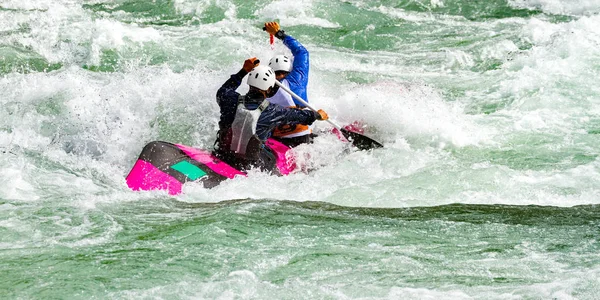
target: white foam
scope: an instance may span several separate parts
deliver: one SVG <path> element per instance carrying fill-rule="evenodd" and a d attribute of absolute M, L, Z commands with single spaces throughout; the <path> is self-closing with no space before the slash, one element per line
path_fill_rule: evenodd
<path fill-rule="evenodd" d="M 302 0 L 292 1 L 278 0 L 273 2 L 261 9 L 257 10 L 254 14 L 266 22 L 269 21 L 278 20 L 281 26 L 311 25 L 326 28 L 338 28 L 340 25 L 319 17 L 314 16 L 314 0 Z"/>
<path fill-rule="evenodd" d="M 3 170 L 0 176 L 0 182 L 4 182 L 0 191 L 0 198 L 2 199 L 24 201 L 35 201 L 41 198 L 33 185 L 29 182 L 26 170 L 22 169 L 9 168 L 4 162 L 3 165 Z"/>
<path fill-rule="evenodd" d="M 466 21 L 465 17 L 453 15 L 434 15 L 429 12 L 418 12 L 406 10 L 399 8 L 392 7 L 381 5 L 374 7 L 366 7 L 360 2 L 355 4 L 359 7 L 384 14 L 391 17 L 417 23 L 441 23 L 447 25 L 454 25 L 458 22 Z M 432 0 L 431 3 L 432 8 L 444 6 L 442 1 L 438 0 Z"/>
<path fill-rule="evenodd" d="M 446 143 L 461 147 L 467 145 L 478 144 L 487 133 L 483 127 L 475 125 L 476 119 L 464 114 L 460 104 L 445 102 L 435 89 L 423 84 L 399 83 L 391 81 L 380 81 L 372 84 L 362 85 L 354 84 L 343 86 L 340 92 L 333 91 L 325 86 L 319 86 L 313 89 L 320 97 L 315 100 L 333 116 L 337 117 L 342 122 L 349 123 L 356 120 L 360 120 L 372 127 L 372 131 L 384 133 L 378 137 L 384 139 L 395 138 L 408 138 L 414 141 L 418 140 L 444 149 Z"/>
<path fill-rule="evenodd" d="M 156 30 L 152 28 L 140 28 L 134 24 L 130 25 L 111 20 L 100 19 L 95 21 L 93 25 L 92 36 L 91 58 L 90 63 L 96 65 L 100 63 L 101 54 L 103 49 L 118 49 L 128 44 L 126 42 L 140 43 L 152 41 L 155 42 L 160 42 L 162 39 L 161 34 Z"/>
<path fill-rule="evenodd" d="M 23 2 L 33 6 L 30 11 L 20 11 L 10 14 L 10 22 L 7 27 L 10 31 L 18 31 L 22 28 L 26 28 L 22 34 L 13 34 L 5 36 L 0 36 L 0 43 L 7 44 L 12 44 L 30 49 L 51 62 L 86 64 L 98 65 L 103 50 L 108 49 L 120 50 L 124 47 L 140 47 L 142 43 L 153 42 L 160 42 L 162 38 L 157 30 L 150 27 L 141 28 L 134 24 L 126 24 L 118 21 L 107 19 L 93 19 L 89 13 L 79 5 L 71 1 L 41 1 L 37 3 Z M 82 47 L 86 44 L 91 44 L 90 48 Z M 0 25 L 4 25 L 4 21 L 0 21 Z"/>
<path fill-rule="evenodd" d="M 174 5 L 178 12 L 188 15 L 193 14 L 198 16 L 202 16 L 205 11 L 213 5 L 225 10 L 225 15 L 227 19 L 235 19 L 237 12 L 236 5 L 233 3 L 225 1 L 217 1 L 203 0 L 199 1 L 179 0 L 175 0 Z"/>
<path fill-rule="evenodd" d="M 330 136 L 323 136 L 313 145 L 298 148 L 300 162 L 317 170 L 309 174 L 299 173 L 280 178 L 254 173 L 249 177 L 225 182 L 215 189 L 206 190 L 197 184 L 186 184 L 181 201 L 211 202 L 236 198 L 314 200 L 354 206 L 392 206 L 433 205 L 452 202 L 572 205 L 595 202 L 596 188 L 567 181 L 571 186 L 564 187 L 551 180 L 535 182 L 531 179 L 567 175 L 572 171 L 542 171 L 533 173 L 480 162 L 472 167 L 453 157 L 451 151 L 469 148 L 485 151 L 496 146 L 503 147 L 515 137 L 530 134 L 570 135 L 580 133 L 582 126 L 591 122 L 589 112 L 600 111 L 597 105 L 598 88 L 586 83 L 593 74 L 589 67 L 596 61 L 600 19 L 595 15 L 567 23 L 550 23 L 537 18 L 500 20 L 478 23 L 476 34 L 487 35 L 498 32 L 508 36 L 493 44 L 482 44 L 478 51 L 462 48 L 425 49 L 423 45 L 409 45 L 406 51 L 353 51 L 303 42 L 311 53 L 309 99 L 315 106 L 325 109 L 335 121 L 343 125 L 360 119 L 368 125 L 366 134 L 386 144 L 383 150 L 345 154 L 347 147 Z M 214 93 L 223 82 L 240 68 L 244 58 L 257 55 L 264 62 L 274 54 L 287 51 L 278 40 L 275 51 L 270 50 L 265 33 L 251 20 L 238 20 L 232 2 L 176 2 L 176 8 L 182 13 L 198 13 L 213 4 L 229 11 L 229 17 L 216 23 L 181 28 L 171 27 L 140 27 L 110 19 L 92 19 L 88 12 L 68 2 L 40 2 L 34 5 L 44 11 L 15 12 L 19 19 L 30 23 L 31 33 L 10 35 L 10 41 L 29 46 L 49 60 L 66 62 L 67 67 L 51 73 L 11 74 L 0 78 L 0 86 L 9 96 L 2 100 L 0 128 L 10 128 L 10 132 L 0 131 L 2 147 L 30 150 L 76 173 L 73 178 L 59 172 L 56 182 L 37 181 L 31 169 L 23 170 L 21 188 L 10 197 L 35 199 L 37 184 L 72 195 L 80 195 L 75 190 L 94 195 L 92 201 L 75 203 L 85 209 L 94 208 L 95 204 L 165 196 L 162 192 L 128 193 L 123 179 L 145 143 L 158 139 L 209 149 L 213 142 L 219 112 Z M 98 63 L 102 50 L 117 49 L 118 55 L 135 57 L 146 43 L 160 44 L 171 55 L 187 58 L 184 69 L 176 72 L 169 66 L 148 66 L 143 57 L 127 60 L 122 72 L 96 73 L 83 70 L 79 64 Z M 280 18 L 283 27 L 295 24 L 328 27 L 340 26 L 331 21 L 319 22 L 317 2 L 305 1 L 294 3 L 278 1 L 254 13 L 262 22 Z M 430 22 L 464 29 L 464 18 L 417 14 L 399 9 L 379 6 L 373 10 L 416 22 Z M 490 115 L 466 114 L 465 107 L 483 100 L 506 102 L 508 107 Z M 444 83 L 464 80 L 478 82 L 456 101 L 450 101 L 444 93 Z M 483 60 L 503 60 L 501 69 L 481 73 L 469 71 Z M 593 182 L 597 177 L 594 161 L 587 174 L 576 177 L 585 182 Z M 564 94 L 567 88 L 556 86 L 566 80 L 577 87 L 572 95 Z M 94 51 L 82 54 L 77 45 L 87 43 Z M 43 109 L 54 102 L 59 113 L 44 113 Z M 519 38 L 532 44 L 530 49 L 520 50 Z M 579 193 L 558 194 L 561 189 L 578 189 Z M 315 126 L 317 131 L 332 128 L 324 122 Z M 103 193 L 114 194 L 119 200 L 97 196 Z M 376 30 L 376 25 L 368 24 L 364 30 Z M 464 182 L 455 183 L 459 174 Z M 440 64 L 427 65 L 432 59 Z M 306 190 L 299 194 L 290 190 Z M 513 194 L 504 191 L 515 189 Z"/>
<path fill-rule="evenodd" d="M 0 36 L 0 43 L 24 47 L 30 49 L 52 62 L 58 62 L 68 60 L 73 54 L 72 52 L 78 49 L 76 45 L 65 43 L 64 41 L 70 39 L 75 43 L 79 41 L 83 43 L 81 32 L 85 32 L 81 29 L 89 25 L 89 19 L 81 5 L 70 1 L 19 1 L 26 7 L 18 7 L 15 9 L 25 9 L 25 11 L 17 11 L 10 14 L 10 21 L 18 25 L 18 29 L 21 33 Z"/>
<path fill-rule="evenodd" d="M 515 7 L 531 9 L 540 9 L 547 13 L 555 14 L 578 15 L 588 15 L 595 14 L 600 12 L 600 3 L 595 0 L 508 0 L 509 4 Z"/>
<path fill-rule="evenodd" d="M 22 10 L 47 10 L 48 8 L 54 1 L 42 0 L 21 1 L 19 0 L 3 0 L 2 7 L 7 9 Z"/>
<path fill-rule="evenodd" d="M 541 259 L 549 257 L 541 256 L 536 259 L 526 258 L 527 262 L 509 260 L 511 264 L 520 265 L 525 275 L 508 271 L 510 278 L 528 280 L 534 283 L 513 283 L 493 285 L 480 285 L 441 283 L 433 287 L 423 287 L 419 284 L 399 282 L 390 286 L 382 283 L 370 283 L 352 284 L 343 280 L 352 278 L 357 269 L 346 267 L 316 271 L 310 274 L 288 276 L 282 284 L 274 284 L 261 278 L 255 269 L 243 269 L 213 276 L 208 281 L 184 275 L 179 282 L 156 286 L 146 289 L 136 289 L 114 292 L 109 296 L 119 298 L 141 298 L 154 297 L 169 298 L 173 296 L 197 299 L 231 299 L 278 298 L 291 298 L 300 294 L 314 298 L 351 299 L 368 300 L 403 299 L 489 299 L 494 300 L 532 298 L 540 297 L 565 300 L 578 299 L 578 297 L 593 298 L 595 291 L 593 287 L 585 290 L 578 289 L 583 285 L 593 285 L 599 270 L 574 271 L 553 267 L 554 272 L 561 272 L 559 276 L 547 276 L 530 269 L 526 264 L 542 263 Z M 486 268 L 505 269 L 507 265 L 499 266 L 498 263 L 506 263 L 506 260 L 491 259 L 471 261 L 468 266 L 459 266 L 451 271 L 440 271 L 448 276 L 456 276 L 468 272 L 465 276 L 481 276 L 478 272 L 487 272 L 492 275 Z M 426 265 L 420 265 L 418 269 L 406 271 L 411 273 L 422 272 L 422 276 L 429 276 L 433 270 Z M 361 271 L 369 272 L 373 266 L 360 265 Z M 384 272 L 377 268 L 376 273 Z"/>
<path fill-rule="evenodd" d="M 481 51 L 480 59 L 484 60 L 495 59 L 501 59 L 503 60 L 508 57 L 509 54 L 519 51 L 518 47 L 513 41 L 507 40 L 503 40 L 496 44 L 484 47 Z"/>
<path fill-rule="evenodd" d="M 593 95 L 597 94 L 598 88 L 592 84 L 588 84 L 590 76 L 593 76 L 593 71 L 588 67 L 597 61 L 596 46 L 600 40 L 600 17 L 585 17 L 571 23 L 553 24 L 533 18 L 523 30 L 523 37 L 536 45 L 532 49 L 522 52 L 512 60 L 505 62 L 503 74 L 497 74 L 506 78 L 499 84 L 499 92 L 486 95 L 487 99 L 494 98 L 515 98 L 508 110 L 498 114 L 508 116 L 514 120 L 514 129 L 506 128 L 510 133 L 514 130 L 566 134 L 579 131 L 581 124 L 586 122 L 586 114 L 596 109 L 596 99 Z"/>

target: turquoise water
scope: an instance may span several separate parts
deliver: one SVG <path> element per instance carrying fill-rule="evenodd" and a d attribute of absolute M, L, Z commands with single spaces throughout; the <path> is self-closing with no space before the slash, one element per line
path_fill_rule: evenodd
<path fill-rule="evenodd" d="M 93 298 L 168 299 L 600 299 L 599 213 L 600 193 L 600 109 L 600 89 L 596 83 L 600 70 L 600 3 L 591 0 L 427 1 L 185 1 L 93 1 L 3 0 L 0 4 L 0 297 L 11 299 Z M 182 195 L 173 198 L 161 192 L 131 192 L 123 181 L 144 144 L 155 139 L 210 149 L 217 126 L 218 108 L 213 95 L 221 84 L 251 55 L 264 61 L 287 50 L 279 42 L 271 49 L 261 24 L 277 19 L 285 30 L 305 44 L 311 55 L 309 100 L 342 124 L 359 120 L 368 125 L 367 134 L 386 145 L 384 149 L 358 153 L 328 134 L 296 150 L 299 162 L 316 171 L 277 178 L 256 172 L 208 190 L 197 184 L 187 184 Z M 316 131 L 328 131 L 328 124 L 317 124 Z"/>

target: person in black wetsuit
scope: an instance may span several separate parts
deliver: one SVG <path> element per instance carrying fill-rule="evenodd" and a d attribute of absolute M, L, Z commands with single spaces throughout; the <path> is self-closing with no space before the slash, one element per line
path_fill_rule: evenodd
<path fill-rule="evenodd" d="M 328 116 L 323 110 L 315 111 L 286 108 L 270 103 L 265 99 L 276 93 L 275 82 L 275 75 L 271 68 L 266 66 L 260 66 L 256 58 L 246 59 L 242 69 L 227 80 L 217 92 L 216 97 L 220 110 L 219 130 L 214 151 L 215 156 L 239 170 L 247 170 L 253 167 L 257 167 L 264 171 L 268 171 L 279 174 L 276 164 L 275 154 L 264 144 L 276 127 L 285 124 L 297 124 L 310 125 L 316 120 L 327 120 Z M 240 85 L 242 80 L 248 73 L 249 92 L 245 95 L 241 95 L 235 91 Z"/>

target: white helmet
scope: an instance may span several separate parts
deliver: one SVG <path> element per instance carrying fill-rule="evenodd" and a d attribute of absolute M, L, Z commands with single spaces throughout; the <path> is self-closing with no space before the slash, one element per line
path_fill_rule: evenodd
<path fill-rule="evenodd" d="M 284 55 L 277 55 L 270 59 L 269 63 L 269 67 L 270 67 L 275 71 L 281 71 L 290 72 L 292 68 L 292 64 L 290 58 Z"/>
<path fill-rule="evenodd" d="M 251 70 L 248 75 L 247 84 L 250 86 L 257 88 L 261 90 L 266 91 L 271 87 L 275 86 L 275 79 L 276 81 L 275 75 L 273 71 L 270 67 L 260 65 Z"/>

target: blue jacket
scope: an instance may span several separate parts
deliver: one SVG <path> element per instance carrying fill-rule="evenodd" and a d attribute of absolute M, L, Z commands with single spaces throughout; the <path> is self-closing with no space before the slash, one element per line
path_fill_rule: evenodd
<path fill-rule="evenodd" d="M 257 123 L 256 134 L 259 139 L 264 143 L 271 135 L 276 126 L 286 124 L 294 125 L 299 124 L 310 125 L 316 120 L 317 114 L 309 110 L 305 110 L 286 108 L 273 104 L 269 104 L 267 108 L 262 112 Z M 219 130 L 222 132 L 229 130 L 235 118 L 237 106 L 240 94 L 235 91 L 240 85 L 242 80 L 247 73 L 242 70 L 236 74 L 233 74 L 223 85 L 217 92 L 216 98 L 220 108 Z M 258 99 L 254 101 L 246 99 L 246 108 L 251 109 L 256 109 L 263 99 Z"/>
<path fill-rule="evenodd" d="M 309 70 L 309 53 L 303 45 L 291 36 L 285 35 L 282 40 L 285 45 L 289 48 L 294 58 L 291 72 L 287 75 L 285 79 L 288 80 L 291 90 L 304 100 L 308 102 L 307 95 L 307 89 Z M 296 106 L 300 107 L 304 107 L 304 105 L 294 99 Z"/>

